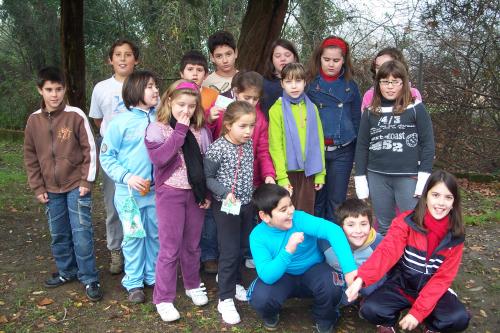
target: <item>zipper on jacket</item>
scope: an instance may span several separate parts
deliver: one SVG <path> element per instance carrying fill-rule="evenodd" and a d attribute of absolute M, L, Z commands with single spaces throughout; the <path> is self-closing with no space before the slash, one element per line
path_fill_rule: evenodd
<path fill-rule="evenodd" d="M 52 117 L 50 112 L 48 112 L 49 127 L 49 131 L 51 140 L 51 153 L 53 161 L 53 164 L 54 180 L 59 188 L 59 189 L 61 193 L 61 190 L 59 182 L 57 181 L 56 170 L 56 159 L 54 146 L 54 142 L 53 123 L 53 117 Z"/>

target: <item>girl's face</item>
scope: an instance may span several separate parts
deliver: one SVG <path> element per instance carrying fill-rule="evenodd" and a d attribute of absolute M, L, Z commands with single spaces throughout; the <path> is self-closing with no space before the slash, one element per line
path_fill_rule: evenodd
<path fill-rule="evenodd" d="M 226 135 L 228 140 L 235 144 L 243 144 L 247 142 L 251 139 L 254 130 L 255 124 L 255 114 L 245 114 L 237 119 L 233 124 L 229 125 L 230 124 L 225 124 L 227 131 Z"/>
<path fill-rule="evenodd" d="M 272 62 L 275 69 L 276 75 L 277 73 L 280 78 L 280 75 L 281 71 L 286 64 L 291 63 L 296 61 L 294 54 L 289 50 L 279 45 L 274 48 L 272 58 Z"/>
<path fill-rule="evenodd" d="M 236 88 L 235 91 L 235 96 L 237 101 L 245 101 L 252 105 L 254 107 L 256 106 L 259 100 L 260 96 L 260 91 L 258 91 L 256 87 L 251 87 L 241 92 L 238 92 Z"/>
<path fill-rule="evenodd" d="M 287 94 L 293 98 L 298 98 L 304 92 L 306 84 L 304 79 L 292 78 L 285 78 L 281 80 L 281 85 L 283 89 Z"/>
<path fill-rule="evenodd" d="M 403 83 L 402 79 L 393 77 L 394 76 L 390 75 L 387 77 L 379 80 L 380 90 L 382 95 L 385 99 L 390 100 L 396 100 L 396 99 L 400 94 L 402 90 L 403 84 Z"/>
<path fill-rule="evenodd" d="M 148 109 L 157 105 L 158 104 L 159 96 L 159 91 L 153 78 L 150 78 L 144 91 L 144 95 L 143 98 L 144 104 L 141 102 L 136 106 L 142 109 Z"/>
<path fill-rule="evenodd" d="M 183 93 L 179 95 L 168 103 L 171 108 L 172 116 L 177 120 L 179 120 L 179 117 L 184 114 L 190 119 L 193 115 L 197 106 L 197 98 L 192 95 Z"/>
<path fill-rule="evenodd" d="M 331 77 L 339 75 L 340 71 L 341 71 L 344 60 L 341 49 L 336 47 L 328 47 L 323 50 L 320 59 L 322 71 L 328 76 L 332 76 Z"/>
<path fill-rule="evenodd" d="M 379 69 L 385 62 L 387 62 L 395 59 L 390 56 L 391 55 L 381 55 L 375 59 L 375 70 L 377 74 Z"/>
<path fill-rule="evenodd" d="M 428 191 L 426 199 L 427 203 L 427 208 L 430 213 L 435 219 L 439 220 L 447 216 L 451 210 L 453 206 L 454 200 L 454 196 L 449 190 L 443 182 L 439 182 Z"/>

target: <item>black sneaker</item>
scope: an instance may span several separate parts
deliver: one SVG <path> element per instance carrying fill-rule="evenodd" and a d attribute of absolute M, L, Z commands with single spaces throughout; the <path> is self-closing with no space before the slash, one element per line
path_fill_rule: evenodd
<path fill-rule="evenodd" d="M 325 325 L 321 325 L 318 323 L 316 323 L 315 327 L 317 332 L 320 333 L 332 333 L 333 331 L 333 326 L 335 325 L 329 325 L 327 328 Z"/>
<path fill-rule="evenodd" d="M 268 331 L 273 331 L 277 330 L 279 321 L 279 314 L 276 314 L 276 315 L 269 318 L 264 318 L 263 323 L 264 328 Z"/>
<path fill-rule="evenodd" d="M 85 290 L 87 298 L 92 301 L 98 301 L 102 299 L 103 295 L 102 291 L 101 290 L 99 282 L 95 281 L 87 285 L 86 286 Z"/>
<path fill-rule="evenodd" d="M 71 278 L 67 278 L 63 277 L 58 273 L 53 273 L 51 278 L 47 279 L 45 282 L 45 287 L 50 288 L 55 288 L 72 281 L 75 280 L 75 277 Z"/>

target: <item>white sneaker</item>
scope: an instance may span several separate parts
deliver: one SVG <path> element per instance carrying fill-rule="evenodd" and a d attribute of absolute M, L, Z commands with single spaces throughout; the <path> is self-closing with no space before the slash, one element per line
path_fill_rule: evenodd
<path fill-rule="evenodd" d="M 232 298 L 230 298 L 223 301 L 219 300 L 218 307 L 217 306 L 218 311 L 222 316 L 223 321 L 228 324 L 234 325 L 240 322 L 240 316 L 235 307 L 234 302 Z"/>
<path fill-rule="evenodd" d="M 173 303 L 172 303 L 163 302 L 156 305 L 157 311 L 163 321 L 170 322 L 177 320 L 181 317 L 178 311 L 174 306 Z"/>
<path fill-rule="evenodd" d="M 250 269 L 255 269 L 256 267 L 253 259 L 250 258 L 245 260 L 245 267 L 246 267 Z"/>
<path fill-rule="evenodd" d="M 240 301 L 244 301 L 242 302 L 248 301 L 247 296 L 247 291 L 242 285 L 238 284 L 236 284 L 236 289 L 235 298 Z"/>
<path fill-rule="evenodd" d="M 186 295 L 191 298 L 194 304 L 198 306 L 200 306 L 204 305 L 208 303 L 208 299 L 206 291 L 206 288 L 203 283 L 201 283 L 199 288 L 190 289 L 185 291 Z"/>
<path fill-rule="evenodd" d="M 242 285 L 238 284 L 236 284 L 236 288 L 235 297 L 237 300 L 245 302 L 246 301 L 248 301 L 247 295 L 247 291 Z M 216 276 L 216 281 L 218 284 L 218 273 Z"/>

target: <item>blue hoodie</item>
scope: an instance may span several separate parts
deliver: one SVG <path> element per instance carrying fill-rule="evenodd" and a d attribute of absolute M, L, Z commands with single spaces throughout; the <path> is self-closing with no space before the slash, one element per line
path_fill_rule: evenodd
<path fill-rule="evenodd" d="M 153 185 L 153 167 L 148 155 L 144 140 L 146 128 L 150 122 L 155 121 L 156 116 L 154 107 L 147 111 L 134 107 L 132 109 L 116 116 L 109 124 L 101 146 L 100 158 L 101 166 L 106 173 L 117 185 L 121 184 L 126 185 L 129 178 L 134 175 L 151 180 L 151 185 Z"/>

